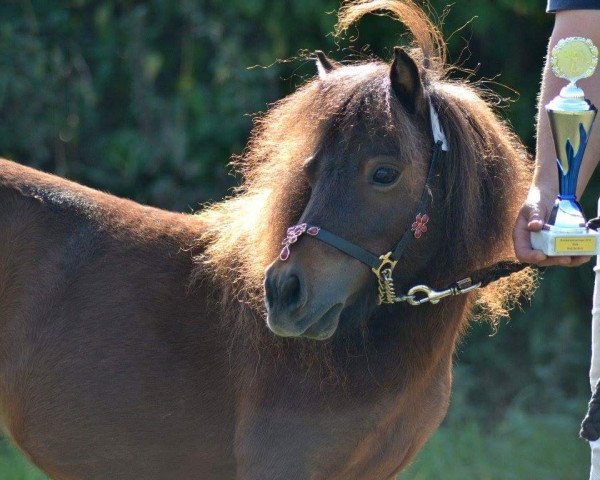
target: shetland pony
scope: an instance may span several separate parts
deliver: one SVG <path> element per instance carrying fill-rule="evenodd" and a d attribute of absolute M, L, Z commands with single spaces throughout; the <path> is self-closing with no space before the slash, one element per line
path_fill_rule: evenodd
<path fill-rule="evenodd" d="M 340 12 L 339 30 L 343 30 L 366 14 L 388 12 L 405 24 L 416 41 L 412 50 L 395 49 L 391 65 L 378 60 L 341 64 L 317 53 L 318 76 L 273 106 L 257 123 L 245 152 L 237 163 L 245 178 L 235 195 L 194 215 L 172 213 L 137 204 L 4 160 L 0 164 L 0 401 L 4 430 L 31 461 L 54 479 L 377 480 L 393 478 L 412 459 L 445 416 L 450 395 L 452 355 L 475 299 L 473 294 L 448 299 L 436 305 L 376 305 L 376 279 L 365 265 L 316 239 L 301 237 L 285 262 L 278 258 L 286 228 L 307 219 L 373 252 L 386 252 L 410 226 L 426 177 L 433 144 L 428 104 L 437 111 L 450 148 L 435 172 L 427 232 L 412 242 L 399 263 L 394 280 L 399 291 L 417 282 L 442 287 L 476 269 L 512 256 L 510 233 L 530 175 L 527 158 L 519 141 L 492 111 L 476 87 L 446 79 L 445 46 L 439 32 L 411 0 L 359 0 L 346 3 Z M 511 284 L 517 292 L 526 284 L 514 276 L 507 284 L 489 287 L 481 297 L 496 312 Z"/>

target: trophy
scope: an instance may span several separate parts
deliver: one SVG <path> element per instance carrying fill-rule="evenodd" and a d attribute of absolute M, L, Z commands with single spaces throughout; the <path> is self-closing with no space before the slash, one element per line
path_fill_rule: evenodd
<path fill-rule="evenodd" d="M 588 228 L 582 208 L 576 197 L 576 191 L 579 171 L 597 110 L 585 96 L 583 90 L 576 85 L 577 80 L 589 77 L 593 74 L 598 62 L 598 50 L 591 40 L 577 37 L 569 37 L 559 41 L 552 51 L 550 57 L 553 74 L 569 82 L 545 108 L 549 117 L 557 158 L 559 185 L 559 193 L 549 216 L 542 230 L 531 234 L 531 242 L 534 249 L 540 250 L 549 256 L 597 255 L 600 251 L 600 245 L 597 232 Z"/>

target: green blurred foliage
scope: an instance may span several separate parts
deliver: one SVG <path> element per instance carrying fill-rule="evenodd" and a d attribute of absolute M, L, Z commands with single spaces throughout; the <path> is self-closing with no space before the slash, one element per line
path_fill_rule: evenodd
<path fill-rule="evenodd" d="M 7 442 L 4 438 L 0 438 L 0 477 L 4 480 L 47 480 L 48 478 L 27 461 L 23 455 L 18 450 Z"/>
<path fill-rule="evenodd" d="M 0 3 L 0 155 L 117 194 L 162 207 L 189 211 L 203 202 L 221 198 L 238 180 L 228 174 L 226 163 L 232 155 L 242 152 L 252 124 L 252 116 L 299 86 L 316 72 L 306 53 L 320 47 L 337 60 L 363 58 L 373 54 L 389 60 L 393 45 L 404 43 L 401 27 L 388 18 L 368 17 L 348 34 L 357 39 L 336 41 L 331 37 L 338 0 L 216 0 L 192 1 L 74 0 L 58 2 L 10 0 Z M 532 305 L 502 324 L 495 336 L 488 324 L 474 324 L 459 349 L 453 400 L 448 423 L 497 428 L 512 411 L 569 416 L 575 426 L 584 409 L 588 392 L 589 318 L 593 277 L 589 266 L 578 269 L 548 271 Z M 552 16 L 544 13 L 542 0 L 473 0 L 456 2 L 448 9 L 444 0 L 433 0 L 433 8 L 444 21 L 443 31 L 449 40 L 450 59 L 461 67 L 451 75 L 480 81 L 505 99 L 497 106 L 531 150 L 533 145 L 535 105 L 547 40 L 552 26 Z M 594 181 L 583 201 L 589 214 L 594 211 L 599 185 Z"/>
<path fill-rule="evenodd" d="M 251 127 L 253 113 L 264 111 L 269 103 L 281 98 L 315 73 L 306 53 L 320 47 L 336 58 L 364 58 L 367 43 L 375 54 L 389 59 L 392 46 L 400 42 L 401 27 L 388 19 L 368 18 L 362 22 L 360 35 L 353 46 L 347 40 L 336 43 L 331 35 L 338 0 L 275 0 L 191 1 L 99 1 L 77 0 L 58 2 L 8 0 L 0 6 L 0 154 L 116 194 L 169 208 L 184 209 L 210 199 L 218 199 L 235 181 L 224 166 L 233 153 L 241 153 Z M 468 68 L 477 69 L 476 78 L 493 78 L 511 88 L 498 87 L 500 95 L 517 97 L 512 88 L 522 94 L 506 113 L 526 141 L 532 139 L 533 109 L 544 45 L 550 21 L 534 1 L 494 2 L 478 0 L 456 3 L 447 16 L 444 30 L 449 37 L 453 60 Z M 445 2 L 435 1 L 437 12 L 444 12 Z"/>
<path fill-rule="evenodd" d="M 492 432 L 485 432 L 478 423 L 471 421 L 452 427 L 445 426 L 438 430 L 417 457 L 411 466 L 399 476 L 397 480 L 430 480 L 434 479 L 455 480 L 528 480 L 533 479 L 556 480 L 577 480 L 586 478 L 589 467 L 589 447 L 577 437 L 577 427 L 568 416 L 560 415 L 529 415 L 517 410 L 509 412 Z"/>
<path fill-rule="evenodd" d="M 286 68 L 248 68 L 254 65 L 267 65 L 303 47 L 311 47 L 331 29 L 334 17 L 323 15 L 322 9 L 334 7 L 317 1 L 292 3 L 256 0 L 250 1 L 207 2 L 154 0 L 149 2 L 77 1 L 59 3 L 39 1 L 0 4 L 0 154 L 116 194 L 167 207 L 182 209 L 219 196 L 234 182 L 224 166 L 231 154 L 242 150 L 252 123 L 249 114 L 263 110 L 291 87 L 280 80 Z M 313 42 L 304 42 L 304 36 L 313 37 Z"/>

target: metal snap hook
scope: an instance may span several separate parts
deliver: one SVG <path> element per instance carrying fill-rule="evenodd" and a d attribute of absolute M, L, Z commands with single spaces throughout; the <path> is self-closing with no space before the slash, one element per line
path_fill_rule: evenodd
<path fill-rule="evenodd" d="M 413 287 L 408 291 L 407 298 L 408 303 L 414 306 L 421 305 L 428 302 L 436 305 L 441 299 L 454 294 L 454 289 L 452 288 L 446 290 L 438 291 L 435 290 L 426 285 L 418 285 Z M 417 295 L 419 294 L 423 294 L 425 296 Z"/>

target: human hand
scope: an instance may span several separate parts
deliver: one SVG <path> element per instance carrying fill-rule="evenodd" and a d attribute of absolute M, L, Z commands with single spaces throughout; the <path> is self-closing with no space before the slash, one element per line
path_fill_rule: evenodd
<path fill-rule="evenodd" d="M 515 254 L 518 260 L 525 263 L 535 264 L 541 267 L 558 266 L 577 267 L 587 262 L 592 258 L 589 256 L 560 256 L 550 257 L 538 250 L 532 248 L 530 237 L 531 232 L 540 231 L 544 225 L 544 220 L 547 216 L 553 203 L 542 199 L 537 189 L 532 188 L 528 199 L 522 207 L 517 217 L 513 230 L 513 239 Z"/>

